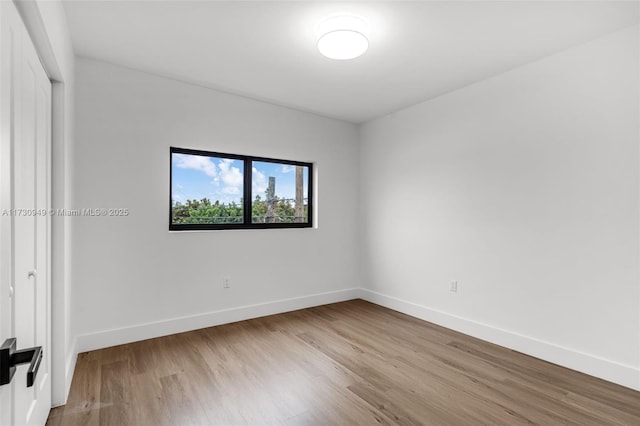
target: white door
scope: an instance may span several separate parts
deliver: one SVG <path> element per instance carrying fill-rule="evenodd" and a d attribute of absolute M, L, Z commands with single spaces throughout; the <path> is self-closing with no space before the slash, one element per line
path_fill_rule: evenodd
<path fill-rule="evenodd" d="M 29 363 L 18 365 L 10 383 L 0 387 L 0 425 L 44 425 L 51 407 L 50 347 L 50 187 L 51 105 L 51 84 L 37 56 L 34 46 L 12 1 L 0 0 L 0 346 L 6 339 L 17 338 L 17 350 L 41 346 L 43 355 L 33 385 L 27 388 L 27 371 Z"/>

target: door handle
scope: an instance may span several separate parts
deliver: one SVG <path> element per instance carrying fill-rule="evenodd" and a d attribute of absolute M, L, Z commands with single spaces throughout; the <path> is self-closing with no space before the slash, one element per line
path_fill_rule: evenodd
<path fill-rule="evenodd" d="M 16 366 L 21 364 L 30 363 L 27 373 L 27 387 L 32 387 L 43 356 L 42 347 L 40 346 L 30 348 L 21 350 L 16 350 L 17 338 L 11 338 L 5 340 L 0 349 L 0 385 L 4 385 L 10 383 L 16 370 Z"/>
<path fill-rule="evenodd" d="M 34 270 L 28 272 L 28 278 L 37 278 L 37 272 L 34 268 Z"/>

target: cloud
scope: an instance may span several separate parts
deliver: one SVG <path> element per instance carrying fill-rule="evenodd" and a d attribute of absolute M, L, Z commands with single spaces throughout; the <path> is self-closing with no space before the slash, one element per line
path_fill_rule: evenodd
<path fill-rule="evenodd" d="M 217 172 L 216 167 L 212 160 L 208 157 L 198 155 L 180 154 L 173 154 L 173 158 L 175 166 L 179 168 L 186 169 L 190 169 L 200 171 L 211 177 L 217 177 Z"/>
<path fill-rule="evenodd" d="M 227 186 L 223 188 L 221 192 L 225 194 L 233 195 L 237 195 L 240 194 L 240 189 L 237 187 L 229 186 Z"/>
<path fill-rule="evenodd" d="M 215 199 L 225 203 L 235 202 L 239 201 L 237 196 L 242 194 L 242 187 L 244 178 L 243 174 L 238 167 L 233 167 L 234 159 L 219 159 L 217 165 L 218 173 L 211 183 L 221 189 L 216 189 L 216 193 L 211 195 Z"/>
<path fill-rule="evenodd" d="M 257 168 L 253 167 L 252 170 L 252 185 L 253 197 L 255 198 L 256 195 L 260 195 L 264 199 L 264 193 L 268 185 L 266 177 L 264 173 L 260 172 Z"/>
<path fill-rule="evenodd" d="M 295 171 L 295 166 L 291 165 L 283 164 L 281 167 L 281 173 L 291 173 Z"/>
<path fill-rule="evenodd" d="M 221 159 L 218 164 L 218 168 L 220 169 L 220 178 L 226 186 L 235 187 L 240 187 L 243 183 L 243 175 L 238 167 L 232 167 L 231 165 L 234 160 L 230 159 Z"/>

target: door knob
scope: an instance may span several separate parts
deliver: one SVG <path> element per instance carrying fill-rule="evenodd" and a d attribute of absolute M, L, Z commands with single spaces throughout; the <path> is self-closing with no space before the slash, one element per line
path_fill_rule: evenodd
<path fill-rule="evenodd" d="M 17 351 L 16 349 L 17 341 L 16 337 L 5 340 L 0 349 L 0 385 L 4 385 L 10 383 L 16 370 L 16 366 L 21 364 L 30 363 L 27 373 L 27 387 L 31 387 L 33 384 L 38 371 L 43 356 L 42 347 L 40 346 L 30 348 Z"/>
<path fill-rule="evenodd" d="M 37 276 L 37 270 L 34 269 L 34 270 L 28 272 L 28 278 L 33 278 L 31 277 L 36 278 Z"/>

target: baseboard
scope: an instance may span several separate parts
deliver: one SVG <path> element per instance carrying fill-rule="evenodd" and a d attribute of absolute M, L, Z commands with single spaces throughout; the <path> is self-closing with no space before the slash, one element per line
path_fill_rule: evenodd
<path fill-rule="evenodd" d="M 58 395 L 56 398 L 52 393 L 52 408 L 63 406 L 66 404 L 70 390 L 75 369 L 78 353 L 76 349 L 76 339 L 74 339 L 66 351 L 67 356 L 66 357 L 64 367 L 64 384 L 63 395 Z"/>
<path fill-rule="evenodd" d="M 450 314 L 417 304 L 366 289 L 360 289 L 361 298 L 368 301 L 403 313 L 492 343 L 518 351 L 552 363 L 591 375 L 636 390 L 640 390 L 640 368 L 622 364 L 530 337 Z"/>
<path fill-rule="evenodd" d="M 229 323 L 327 304 L 360 298 L 360 288 L 348 289 L 268 302 L 188 316 L 108 330 L 77 336 L 75 354 L 79 353 L 142 340 Z"/>
<path fill-rule="evenodd" d="M 66 365 L 67 395 L 69 390 L 78 353 L 188 331 L 317 306 L 359 298 L 447 328 L 559 365 L 594 376 L 626 387 L 640 391 L 640 368 L 615 362 L 548 342 L 440 311 L 421 305 L 366 289 L 348 289 L 239 307 L 196 315 L 176 318 L 77 336 L 75 340 Z"/>
<path fill-rule="evenodd" d="M 73 340 L 68 351 L 68 355 L 67 360 L 65 364 L 65 405 L 70 391 L 78 355 L 77 344 L 77 339 L 73 339 Z"/>

